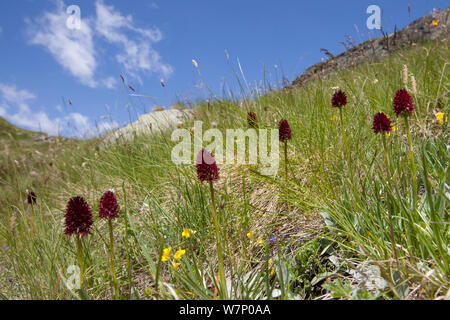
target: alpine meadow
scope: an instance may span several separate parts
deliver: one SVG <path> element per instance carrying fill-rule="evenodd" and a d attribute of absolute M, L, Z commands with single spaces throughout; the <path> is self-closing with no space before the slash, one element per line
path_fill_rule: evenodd
<path fill-rule="evenodd" d="M 141 118 L 122 129 L 111 129 L 85 139 L 21 129 L 0 117 L 0 298 L 7 300 L 327 300 L 335 299 L 420 300 L 450 299 L 449 212 L 450 191 L 449 152 L 449 8 L 422 17 L 403 29 L 360 44 L 346 44 L 349 49 L 340 55 L 329 54 L 326 60 L 312 67 L 291 83 L 275 84 L 264 78 L 261 86 L 247 82 L 242 67 L 228 63 L 234 75 L 235 91 L 214 92 L 203 79 L 201 60 L 192 60 L 193 73 L 208 91 L 210 97 L 187 104 L 179 100 L 171 110 L 155 109 L 150 123 Z M 138 109 L 149 102 L 125 73 L 116 76 L 124 96 Z M 173 154 L 182 137 L 189 154 L 185 162 L 173 162 Z M 229 139 L 230 130 L 241 130 L 246 136 Z M 164 123 L 165 114 L 182 115 Z M 265 165 L 273 165 L 269 175 L 260 169 Z M 202 123 L 202 133 L 195 129 L 195 122 Z M 234 149 L 235 143 L 243 148 L 243 154 Z"/>

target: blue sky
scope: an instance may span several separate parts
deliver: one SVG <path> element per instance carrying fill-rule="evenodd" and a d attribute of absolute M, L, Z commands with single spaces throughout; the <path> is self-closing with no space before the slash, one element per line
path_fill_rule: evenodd
<path fill-rule="evenodd" d="M 291 81 L 308 67 L 326 57 L 319 50 L 324 47 L 335 55 L 345 49 L 338 41 L 345 41 L 345 35 L 349 35 L 358 43 L 380 34 L 379 30 L 369 30 L 365 24 L 370 15 L 365 12 L 369 5 L 378 5 L 382 11 L 382 24 L 385 31 L 392 32 L 395 25 L 401 28 L 437 7 L 447 8 L 448 0 L 410 0 L 382 1 L 348 0 L 344 1 L 232 0 L 223 1 L 201 0 L 146 0 L 18 0 L 14 1 L 0 1 L 0 115 L 20 127 L 68 136 L 82 136 L 125 124 L 157 105 L 169 107 L 178 100 L 193 101 L 209 97 L 192 62 L 195 58 L 205 82 L 216 94 L 221 95 L 224 82 L 237 92 L 237 82 L 231 68 L 239 71 L 238 60 L 247 80 L 253 87 L 264 79 L 263 69 L 272 84 L 281 83 L 282 73 Z M 80 7 L 81 21 L 79 29 L 68 28 L 66 10 L 71 4 Z M 130 84 L 141 97 L 131 96 Z M 120 74 L 126 79 L 123 84 Z"/>

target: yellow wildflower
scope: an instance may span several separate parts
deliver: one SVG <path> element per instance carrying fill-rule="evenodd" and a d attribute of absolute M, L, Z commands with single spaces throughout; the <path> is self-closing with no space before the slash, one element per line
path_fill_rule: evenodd
<path fill-rule="evenodd" d="M 161 261 L 162 260 L 163 262 L 167 261 L 170 255 L 172 248 L 173 247 L 170 247 L 163 249 L 163 253 Z"/>
<path fill-rule="evenodd" d="M 273 266 L 273 260 L 271 259 L 269 259 L 268 263 L 268 267 L 270 270 L 270 274 L 271 276 L 275 274 L 275 268 Z"/>
<path fill-rule="evenodd" d="M 260 239 L 259 238 L 257 242 L 259 242 L 257 243 L 261 245 L 263 243 L 263 239 L 261 238 Z"/>
<path fill-rule="evenodd" d="M 251 230 L 247 233 L 247 237 L 250 239 L 254 238 L 253 237 L 253 231 Z"/>
<path fill-rule="evenodd" d="M 433 21 L 432 22 L 432 26 L 438 26 L 440 22 L 440 20 L 438 19 Z"/>
<path fill-rule="evenodd" d="M 339 116 L 335 116 L 334 114 L 334 116 L 330 118 L 330 120 L 335 121 L 340 121 L 340 117 Z"/>
<path fill-rule="evenodd" d="M 184 255 L 186 251 L 181 249 L 180 247 L 176 252 L 175 254 L 175 258 L 176 260 L 180 260 L 182 255 Z"/>
<path fill-rule="evenodd" d="M 187 229 L 183 228 L 182 237 L 185 237 L 186 239 L 190 238 L 190 229 Z"/>
<path fill-rule="evenodd" d="M 374 79 L 373 84 L 376 84 L 380 81 L 378 79 Z"/>
<path fill-rule="evenodd" d="M 440 125 L 443 125 L 445 120 L 446 120 L 445 113 L 441 112 L 440 112 L 436 114 L 436 119 Z"/>
<path fill-rule="evenodd" d="M 179 263 L 174 260 L 172 263 L 172 267 L 176 270 L 181 264 L 182 263 Z"/>
<path fill-rule="evenodd" d="M 398 135 L 398 128 L 397 126 L 393 126 L 392 128 L 392 132 L 394 135 Z M 391 132 L 388 132 L 386 134 L 389 138 L 391 134 Z"/>

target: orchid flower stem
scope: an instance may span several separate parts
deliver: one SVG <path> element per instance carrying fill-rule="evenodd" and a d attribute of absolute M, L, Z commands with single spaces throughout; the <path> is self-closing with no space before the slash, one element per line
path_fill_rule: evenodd
<path fill-rule="evenodd" d="M 114 296 L 115 300 L 119 300 L 119 293 L 117 280 L 115 270 L 114 259 L 115 261 L 114 252 L 114 246 L 113 229 L 112 222 L 109 218 L 108 222 L 110 241 L 110 263 L 111 273 L 113 280 L 114 292 Z"/>
<path fill-rule="evenodd" d="M 248 202 L 246 188 L 246 178 L 245 171 L 243 171 L 242 182 L 243 193 L 244 199 L 244 215 L 242 219 L 242 223 L 241 227 L 242 231 L 243 242 L 246 245 L 243 245 L 244 256 L 248 258 L 249 260 L 247 249 L 245 232 L 243 232 L 243 231 L 248 229 Z"/>
<path fill-rule="evenodd" d="M 410 242 L 411 251 L 416 245 L 416 239 L 415 234 L 413 231 L 414 223 L 415 219 L 414 218 L 416 214 L 417 210 L 418 200 L 417 177 L 414 154 L 412 143 L 409 120 L 407 114 L 405 114 L 404 117 L 408 140 L 409 155 L 411 166 L 412 183 L 413 201 L 413 210 L 408 214 L 409 222 L 409 232 L 412 239 L 412 245 Z"/>
<path fill-rule="evenodd" d="M 389 223 L 391 242 L 392 248 L 392 252 L 396 262 L 397 266 L 397 270 L 400 270 L 400 266 L 396 250 L 396 245 L 394 233 L 393 220 L 393 211 L 392 213 L 393 207 L 391 201 L 389 201 L 389 209 L 388 207 L 389 215 Z M 392 190 L 391 184 L 391 180 L 392 178 L 390 166 L 389 157 L 386 141 L 386 135 L 383 131 L 382 136 L 382 140 L 384 152 L 385 164 L 386 162 L 387 176 L 388 185 Z"/>
<path fill-rule="evenodd" d="M 356 204 L 357 197 L 356 186 L 354 178 L 354 176 L 350 154 L 348 148 L 347 138 L 344 125 L 342 108 L 339 108 L 340 116 L 340 121 L 343 139 L 344 149 L 344 155 L 346 159 L 347 163 L 348 170 L 349 170 L 352 187 L 353 198 L 352 201 L 352 205 L 355 212 L 356 214 L 358 208 Z"/>
<path fill-rule="evenodd" d="M 227 294 L 225 278 L 224 266 L 222 249 L 220 241 L 219 227 L 218 224 L 217 213 L 215 201 L 215 195 L 214 190 L 213 183 L 211 180 L 209 183 L 212 202 L 212 206 L 214 223 L 216 236 L 216 240 L 218 253 L 219 267 L 220 282 L 222 293 L 222 297 L 226 297 Z"/>
<path fill-rule="evenodd" d="M 415 162 L 413 149 L 412 145 L 412 141 L 410 129 L 409 120 L 407 115 L 404 116 L 405 122 L 405 123 L 408 139 L 409 150 L 409 154 L 411 165 L 412 174 L 413 194 L 413 199 L 414 213 L 416 212 L 417 208 L 418 201 L 417 190 L 417 179 Z"/>
<path fill-rule="evenodd" d="M 284 141 L 284 147 L 285 163 L 285 170 L 286 180 L 286 184 L 288 181 L 288 158 L 287 145 L 287 141 Z"/>
<path fill-rule="evenodd" d="M 83 259 L 82 244 L 81 235 L 76 234 L 77 251 L 78 261 L 80 272 L 80 290 L 83 290 L 84 288 L 84 268 Z"/>
<path fill-rule="evenodd" d="M 129 232 L 128 217 L 128 213 L 127 196 L 124 184 L 123 182 L 122 186 L 124 193 L 125 208 L 124 212 L 125 220 L 125 241 L 127 256 L 127 272 L 129 289 L 128 293 L 131 300 L 131 289 L 133 285 L 132 280 L 131 256 L 130 250 L 129 239 Z M 156 290 L 157 288 L 157 282 L 156 284 Z"/>

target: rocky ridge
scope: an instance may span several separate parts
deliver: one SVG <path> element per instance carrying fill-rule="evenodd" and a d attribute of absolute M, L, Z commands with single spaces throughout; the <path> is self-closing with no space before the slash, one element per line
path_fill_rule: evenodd
<path fill-rule="evenodd" d="M 331 57 L 323 62 L 314 65 L 307 69 L 302 75 L 295 79 L 291 85 L 285 88 L 289 89 L 301 87 L 311 80 L 317 77 L 322 77 L 335 72 L 340 69 L 343 69 L 357 65 L 367 61 L 371 61 L 390 54 L 401 48 L 408 47 L 427 40 L 445 41 L 449 41 L 450 21 L 450 7 L 443 10 L 432 13 L 413 22 L 401 30 L 388 35 L 381 30 L 382 36 L 375 39 L 371 39 L 360 44 L 352 47 L 348 50 L 336 56 L 334 56 L 324 49 L 321 49 Z"/>

